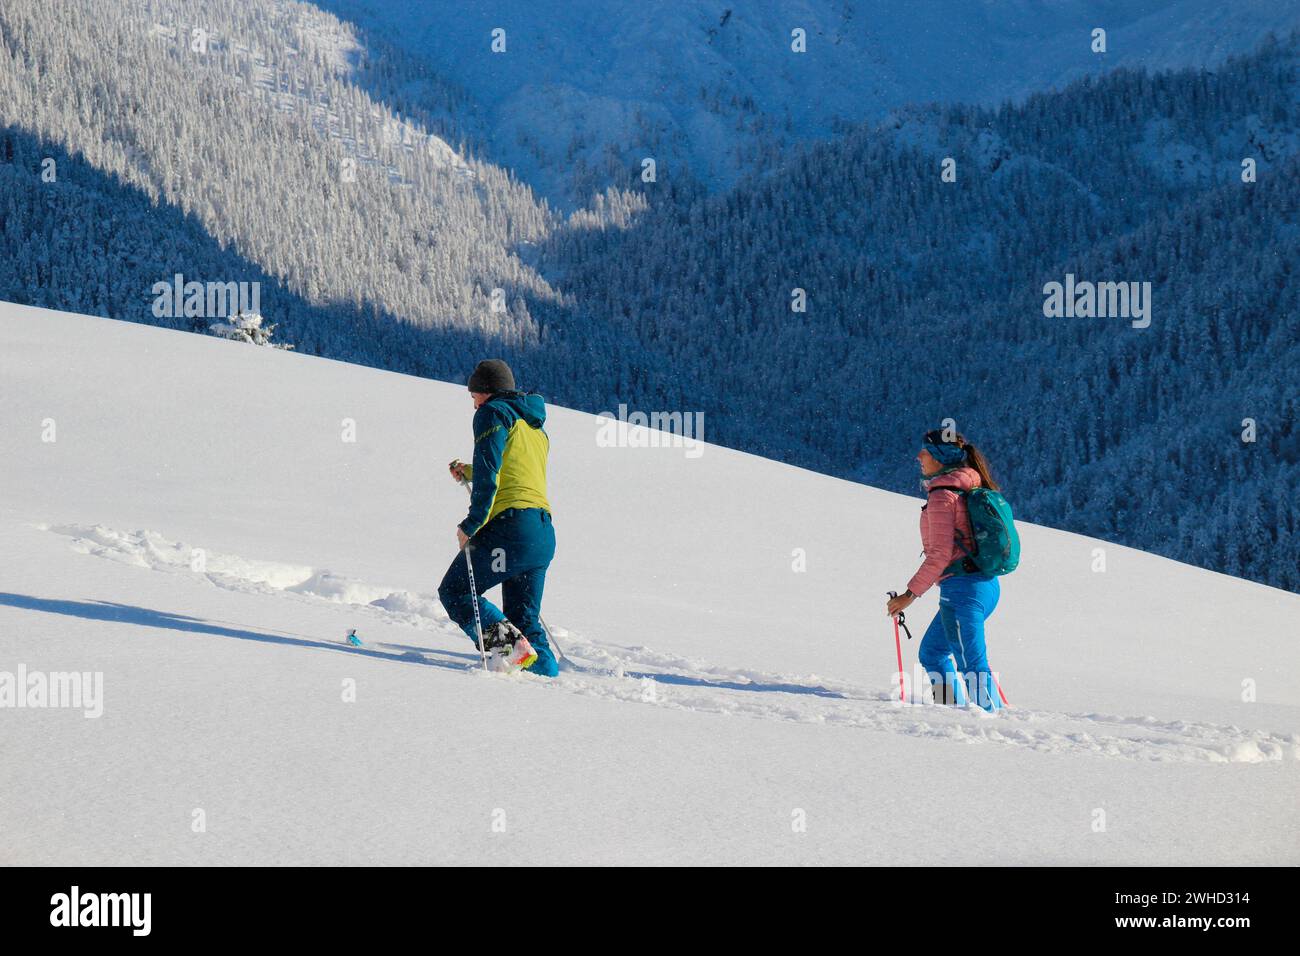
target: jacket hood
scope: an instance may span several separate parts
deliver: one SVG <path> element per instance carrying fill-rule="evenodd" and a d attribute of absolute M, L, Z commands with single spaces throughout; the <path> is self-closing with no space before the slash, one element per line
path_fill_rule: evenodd
<path fill-rule="evenodd" d="M 488 403 L 500 403 L 511 409 L 531 427 L 542 428 L 546 419 L 546 408 L 543 396 L 537 393 L 526 393 L 518 391 L 496 393 Z"/>
<path fill-rule="evenodd" d="M 949 487 L 964 491 L 981 486 L 980 474 L 972 468 L 964 466 L 949 471 L 945 471 L 925 480 L 923 484 L 928 491 L 940 488 Z"/>

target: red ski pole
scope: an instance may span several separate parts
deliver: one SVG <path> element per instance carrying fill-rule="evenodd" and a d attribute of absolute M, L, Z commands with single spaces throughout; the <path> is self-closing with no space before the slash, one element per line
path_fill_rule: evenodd
<path fill-rule="evenodd" d="M 991 671 L 990 674 L 1004 706 L 1010 706 L 1006 697 L 995 674 L 994 675 Z"/>
<path fill-rule="evenodd" d="M 899 626 L 897 617 L 893 617 L 896 645 L 900 690 L 900 701 L 905 702 L 904 677 L 901 653 L 901 640 L 899 632 Z"/>
<path fill-rule="evenodd" d="M 904 616 L 902 612 L 892 615 L 895 634 L 900 690 L 900 701 L 906 703 L 903 666 L 901 652 L 901 641 L 899 629 L 901 625 L 907 632 L 910 640 L 912 636 L 910 630 L 906 626 Z M 888 595 L 891 600 L 897 597 L 897 592 L 889 591 Z"/>

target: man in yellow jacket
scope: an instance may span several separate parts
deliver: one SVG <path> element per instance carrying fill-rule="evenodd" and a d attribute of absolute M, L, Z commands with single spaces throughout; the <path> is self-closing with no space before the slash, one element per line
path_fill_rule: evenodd
<path fill-rule="evenodd" d="M 541 395 L 516 391 L 512 370 L 500 359 L 479 362 L 467 383 L 476 409 L 473 420 L 474 450 L 472 465 L 452 462 L 452 477 L 471 482 L 470 509 L 456 531 L 459 547 L 469 549 L 477 594 L 472 595 L 464 557 L 455 558 L 441 583 L 438 594 L 448 614 L 477 644 L 473 603 L 477 599 L 486 650 L 519 644 L 518 635 L 526 638 L 537 658 L 518 661 L 532 673 L 555 677 L 559 667 L 539 618 L 545 575 L 555 551 L 555 537 L 546 490 L 546 470 L 550 441 L 543 428 L 547 412 Z M 483 592 L 501 583 L 504 611 L 482 597 Z"/>

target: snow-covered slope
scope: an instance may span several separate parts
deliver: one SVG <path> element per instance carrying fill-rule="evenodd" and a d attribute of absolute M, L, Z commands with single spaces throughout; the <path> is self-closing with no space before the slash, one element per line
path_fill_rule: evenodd
<path fill-rule="evenodd" d="M 553 199 L 587 178 L 575 175 L 576 162 L 603 169 L 612 151 L 623 166 L 637 169 L 644 155 L 655 155 L 669 179 L 684 165 L 711 185 L 726 186 L 767 152 L 831 133 L 834 120 L 872 120 L 904 104 L 934 101 L 994 103 L 1123 66 L 1148 68 L 1211 67 L 1230 54 L 1248 52 L 1269 30 L 1283 34 L 1300 25 L 1300 4 L 1292 0 L 967 0 L 749 0 L 739 3 L 694 0 L 641 4 L 596 0 L 482 0 L 473 4 L 442 0 L 415 5 L 403 0 L 318 0 L 342 18 L 379 32 L 463 86 L 481 104 L 494 158 Z M 1092 30 L 1106 30 L 1106 53 L 1092 52 Z M 806 53 L 791 51 L 794 29 L 806 31 Z M 492 30 L 505 30 L 505 52 L 491 52 Z"/>
<path fill-rule="evenodd" d="M 697 458 L 678 448 L 600 448 L 592 416 L 554 408 L 550 481 L 560 549 L 547 585 L 546 615 L 576 666 L 555 680 L 480 674 L 473 649 L 446 620 L 434 596 L 466 504 L 444 463 L 470 451 L 470 402 L 462 387 L 159 329 L 0 304 L 0 581 L 0 672 L 102 671 L 102 717 L 68 709 L 0 708 L 0 757 L 12 782 L 0 795 L 1 863 L 862 862 L 1299 863 L 1299 713 L 1290 684 L 1300 662 L 1298 596 L 1047 528 L 1024 526 L 1024 557 L 990 626 L 991 659 L 1015 708 L 995 717 L 895 704 L 888 695 L 895 656 L 883 592 L 901 586 L 916 564 L 918 501 L 708 445 Z M 908 615 L 918 638 L 936 604 L 930 593 Z M 358 651 L 341 642 L 350 626 L 368 642 Z M 1258 701 L 1242 702 L 1245 681 L 1256 683 Z M 792 570 L 796 548 L 806 553 L 807 571 Z"/>

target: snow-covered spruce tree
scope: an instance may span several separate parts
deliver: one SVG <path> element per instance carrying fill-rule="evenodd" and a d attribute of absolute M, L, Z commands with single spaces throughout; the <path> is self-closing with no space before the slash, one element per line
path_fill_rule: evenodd
<path fill-rule="evenodd" d="M 263 318 L 260 314 L 251 312 L 242 312 L 229 322 L 220 322 L 211 324 L 208 329 L 218 336 L 236 341 L 248 342 L 255 345 L 287 350 L 295 348 L 292 344 L 274 343 L 270 341 L 276 326 L 273 324 L 263 325 Z"/>

